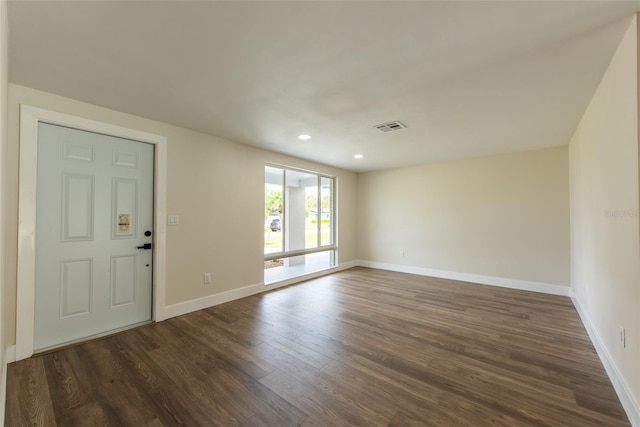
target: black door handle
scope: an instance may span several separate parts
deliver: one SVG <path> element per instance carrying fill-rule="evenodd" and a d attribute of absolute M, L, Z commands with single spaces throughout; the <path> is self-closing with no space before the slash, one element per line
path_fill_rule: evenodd
<path fill-rule="evenodd" d="M 138 246 L 137 249 L 141 249 L 148 250 L 152 249 L 152 244 L 150 243 L 146 243 L 141 246 Z"/>

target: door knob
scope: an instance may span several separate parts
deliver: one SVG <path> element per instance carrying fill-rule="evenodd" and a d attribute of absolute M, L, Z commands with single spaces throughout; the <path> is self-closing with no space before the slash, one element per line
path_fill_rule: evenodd
<path fill-rule="evenodd" d="M 141 246 L 138 246 L 137 249 L 141 249 L 148 250 L 152 249 L 152 244 L 150 243 L 146 243 Z"/>

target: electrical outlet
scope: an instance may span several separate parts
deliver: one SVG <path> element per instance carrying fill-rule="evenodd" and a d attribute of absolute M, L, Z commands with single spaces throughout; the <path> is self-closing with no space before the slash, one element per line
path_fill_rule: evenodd
<path fill-rule="evenodd" d="M 203 283 L 206 284 L 211 284 L 211 273 L 205 273 L 203 276 Z"/>
<path fill-rule="evenodd" d="M 620 325 L 618 330 L 619 334 L 619 339 L 622 346 L 622 348 L 626 348 L 626 334 L 624 326 Z"/>

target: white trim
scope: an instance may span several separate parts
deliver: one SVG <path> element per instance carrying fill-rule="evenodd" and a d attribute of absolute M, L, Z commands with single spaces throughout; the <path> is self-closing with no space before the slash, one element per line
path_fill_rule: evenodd
<path fill-rule="evenodd" d="M 339 266 L 275 283 L 267 285 L 261 283 L 248 286 L 219 293 L 188 301 L 175 304 L 165 307 L 165 319 L 171 318 L 239 299 L 253 295 L 273 290 L 282 287 L 324 276 L 357 266 L 356 261 L 351 261 L 342 264 Z"/>
<path fill-rule="evenodd" d="M 631 390 L 618 369 L 613 358 L 607 349 L 586 311 L 580 302 L 576 297 L 571 297 L 572 301 L 592 342 L 601 361 L 608 375 L 632 426 L 636 427 L 640 427 L 640 403 L 635 399 Z"/>
<path fill-rule="evenodd" d="M 165 319 L 182 315 L 199 310 L 238 299 L 302 282 L 331 274 L 358 266 L 388 270 L 463 281 L 545 293 L 566 296 L 570 296 L 570 287 L 517 280 L 444 271 L 366 261 L 350 261 L 328 269 L 265 285 L 261 283 L 215 294 L 165 307 Z"/>
<path fill-rule="evenodd" d="M 7 154 L 9 142 L 8 131 L 8 42 L 9 35 L 8 16 L 8 4 L 4 0 L 0 5 L 0 133 L 0 292 L 3 292 L 0 296 L 0 315 L 3 319 L 0 323 L 1 330 L 0 335 L 0 351 L 5 351 L 6 334 L 4 332 L 6 314 L 5 293 L 6 284 L 5 280 L 6 262 L 6 253 L 5 249 L 7 240 L 6 225 L 9 198 L 8 193 Z M 0 358 L 0 424 L 4 426 L 7 390 L 7 358 L 3 354 Z"/>
<path fill-rule="evenodd" d="M 331 274 L 351 268 L 358 266 L 357 261 L 350 261 L 341 264 L 337 266 L 314 272 L 302 275 L 276 282 L 273 282 L 265 285 L 267 291 L 294 284 L 313 279 Z"/>
<path fill-rule="evenodd" d="M 4 420 L 6 411 L 7 380 L 7 376 L 8 364 L 15 361 L 15 345 L 11 345 L 5 349 L 5 353 L 4 362 L 1 367 L 0 388 L 2 391 L 2 398 L 0 401 L 0 420 Z"/>
<path fill-rule="evenodd" d="M 7 377 L 8 363 L 3 363 L 2 365 L 0 383 L 0 390 L 4 390 L 3 397 L 4 397 L 0 403 L 0 420 L 5 420 L 6 405 L 7 383 Z"/>
<path fill-rule="evenodd" d="M 6 348 L 5 358 L 6 363 L 12 363 L 16 361 L 16 347 L 15 345 L 11 345 Z"/>
<path fill-rule="evenodd" d="M 161 139 L 156 145 L 155 155 L 154 192 L 154 211 L 155 215 L 154 222 L 154 260 L 153 264 L 154 268 L 153 275 L 153 320 L 158 321 L 165 320 L 166 274 L 167 206 L 167 141 L 166 137 L 161 137 Z"/>
<path fill-rule="evenodd" d="M 359 266 L 358 261 L 349 261 L 339 265 L 339 269 L 340 271 L 345 270 Z"/>
<path fill-rule="evenodd" d="M 567 296 L 571 296 L 571 288 L 567 286 L 505 278 L 449 271 L 424 268 L 404 265 L 392 264 L 361 260 L 357 262 L 358 266 L 387 270 L 433 277 L 469 282 L 477 284 L 489 285 L 556 295 Z"/>
<path fill-rule="evenodd" d="M 33 353 L 35 284 L 35 220 L 38 123 L 42 122 L 155 144 L 156 164 L 154 174 L 155 189 L 154 193 L 155 231 L 154 241 L 155 245 L 153 270 L 153 319 L 158 320 L 164 319 L 164 304 L 166 281 L 166 214 L 167 138 L 162 136 L 34 107 L 20 105 L 20 143 L 18 248 L 16 327 L 15 359 L 20 360 L 30 357 Z"/>
<path fill-rule="evenodd" d="M 574 294 L 573 288 L 564 286 L 496 277 L 431 269 L 402 265 L 382 263 L 362 260 L 355 263 L 359 266 L 401 272 L 462 281 L 544 293 L 570 297 L 593 344 L 612 384 L 633 427 L 640 427 L 640 404 L 635 398 L 630 388 L 619 371 L 614 361 L 592 323 L 586 312 Z"/>
<path fill-rule="evenodd" d="M 235 300 L 256 294 L 265 290 L 264 284 L 260 283 L 215 294 L 188 301 L 166 306 L 164 312 L 166 319 L 186 314 Z"/>

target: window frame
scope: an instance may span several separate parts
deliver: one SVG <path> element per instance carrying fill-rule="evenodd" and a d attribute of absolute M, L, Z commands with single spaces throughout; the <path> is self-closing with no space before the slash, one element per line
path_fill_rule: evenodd
<path fill-rule="evenodd" d="M 336 195 L 337 187 L 337 177 L 319 172 L 293 167 L 275 163 L 266 162 L 264 167 L 278 168 L 282 170 L 282 217 L 281 221 L 282 233 L 282 244 L 281 251 L 264 254 L 264 261 L 268 261 L 323 252 L 332 251 L 332 265 L 335 265 L 335 255 L 337 250 L 336 239 L 336 225 L 337 199 Z M 287 228 L 286 226 L 288 213 L 286 207 L 286 183 L 288 170 L 290 171 L 315 175 L 317 180 L 317 205 L 316 209 L 317 221 L 316 225 L 317 238 L 316 247 L 286 251 L 284 248 L 286 239 Z M 330 245 L 322 245 L 321 235 L 322 231 L 321 222 L 321 204 L 322 178 L 329 179 L 331 183 L 330 232 Z"/>

